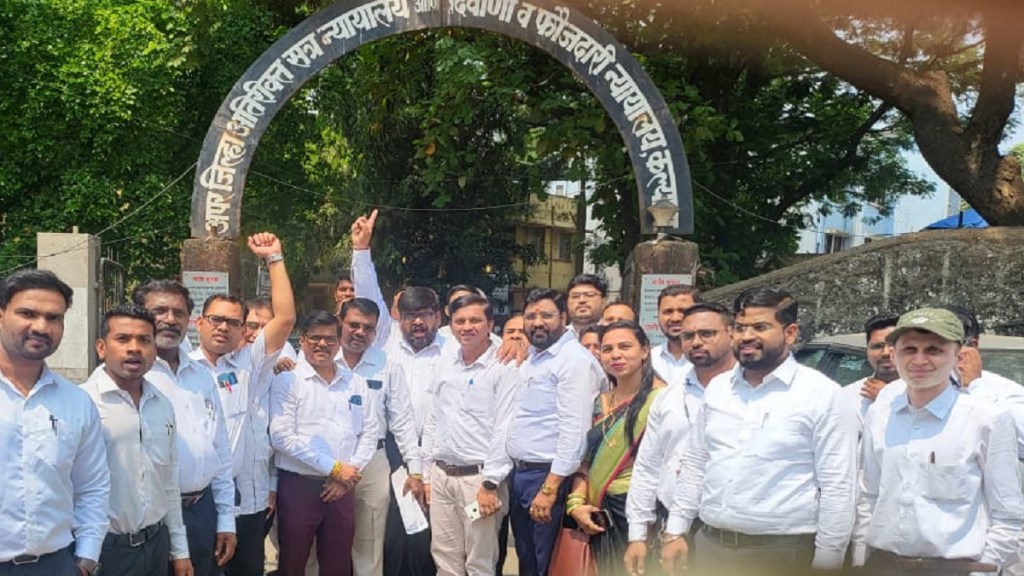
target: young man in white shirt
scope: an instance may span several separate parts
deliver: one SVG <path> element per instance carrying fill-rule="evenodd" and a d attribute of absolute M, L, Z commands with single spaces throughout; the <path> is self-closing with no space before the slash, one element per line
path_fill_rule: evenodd
<path fill-rule="evenodd" d="M 862 425 L 864 417 L 868 409 L 876 399 L 883 388 L 899 378 L 892 356 L 892 345 L 886 338 L 895 328 L 899 316 L 884 312 L 873 316 L 865 322 L 864 330 L 866 338 L 866 358 L 873 371 L 872 375 L 859 380 L 844 387 L 843 392 L 851 403 L 857 407 L 858 422 Z"/>
<path fill-rule="evenodd" d="M 190 560 L 196 576 L 215 574 L 233 557 L 237 541 L 235 533 L 235 489 L 233 484 L 231 451 L 223 412 L 212 374 L 207 368 L 191 358 L 186 337 L 189 320 L 194 304 L 186 287 L 175 280 L 155 280 L 137 287 L 132 296 L 134 303 L 150 312 L 155 317 L 157 358 L 146 376 L 171 402 L 175 410 L 179 485 L 182 513 L 187 535 Z"/>
<path fill-rule="evenodd" d="M 734 303 L 733 347 L 739 366 L 711 381 L 683 451 L 682 465 L 665 531 L 662 563 L 671 574 L 686 561 L 687 535 L 697 517 L 705 523 L 695 535 L 698 562 L 703 569 L 788 573 L 809 568 L 838 569 L 842 564 L 853 524 L 858 432 L 853 407 L 842 398 L 839 385 L 817 371 L 798 364 L 789 352 L 798 337 L 797 301 L 786 291 L 769 288 L 751 288 L 739 294 Z"/>
<path fill-rule="evenodd" d="M 957 315 L 942 309 L 920 309 L 903 314 L 890 336 L 898 373 L 906 385 L 904 392 L 881 397 L 869 410 L 865 421 L 862 448 L 862 476 L 854 541 L 853 565 L 863 565 L 872 572 L 901 575 L 924 569 L 932 573 L 995 572 L 1015 549 L 1024 523 L 1024 504 L 1017 467 L 1017 438 L 1011 413 L 996 405 L 959 392 L 950 382 L 965 335 Z"/>
<path fill-rule="evenodd" d="M 667 340 L 651 349 L 651 359 L 654 370 L 667 384 L 677 384 L 683 381 L 691 366 L 684 352 L 683 343 L 680 337 L 686 310 L 698 302 L 700 298 L 699 288 L 680 285 L 672 285 L 663 289 L 658 295 L 658 326 Z"/>
<path fill-rule="evenodd" d="M 569 282 L 566 295 L 567 303 L 567 330 L 576 335 L 585 327 L 598 324 L 602 316 L 606 302 L 608 289 L 607 282 L 599 276 L 584 273 L 577 275 Z"/>
<path fill-rule="evenodd" d="M 4 467 L 0 482 L 0 573 L 21 576 L 52 576 L 56 574 L 92 575 L 96 571 L 101 545 L 109 524 L 107 509 L 111 487 L 99 414 L 86 392 L 49 370 L 44 360 L 56 351 L 64 335 L 64 318 L 72 300 L 72 289 L 49 271 L 29 270 L 16 272 L 0 281 L 0 460 Z"/>
<path fill-rule="evenodd" d="M 96 351 L 102 363 L 82 387 L 90 395 L 101 416 L 112 488 L 109 507 L 110 529 L 104 540 L 100 558 L 104 574 L 115 576 L 167 576 L 169 559 L 173 576 L 193 576 L 193 572 L 182 515 L 178 478 L 176 422 L 173 404 L 144 377 L 156 360 L 155 320 L 149 312 L 137 306 L 121 306 L 108 311 L 101 320 Z"/>
<path fill-rule="evenodd" d="M 273 475 L 271 446 L 267 431 L 269 420 L 269 389 L 274 365 L 295 323 L 295 308 L 292 290 L 285 265 L 281 242 L 274 234 L 264 232 L 248 237 L 248 247 L 253 254 L 265 260 L 269 275 L 273 315 L 251 345 L 238 347 L 244 335 L 244 322 L 247 316 L 244 303 L 235 297 L 224 294 L 210 296 L 203 305 L 202 315 L 198 322 L 200 345 L 190 356 L 211 370 L 219 392 L 232 449 L 232 465 L 238 504 L 236 519 L 238 545 L 235 554 L 225 568 L 225 576 L 263 576 L 265 560 L 265 521 L 276 505 L 276 479 Z"/>
<path fill-rule="evenodd" d="M 525 576 L 546 576 L 551 557 L 564 512 L 564 498 L 570 487 L 566 478 L 578 471 L 586 446 L 586 433 L 591 429 L 595 398 L 605 383 L 605 376 L 595 357 L 577 342 L 576 334 L 566 327 L 567 305 L 563 295 L 553 290 L 538 288 L 527 294 L 524 321 L 531 347 L 529 357 L 519 368 L 519 389 L 512 420 L 508 429 L 506 450 L 514 465 L 510 491 L 510 517 L 521 574 Z"/>
<path fill-rule="evenodd" d="M 732 316 L 728 309 L 716 303 L 699 303 L 686 309 L 681 331 L 679 335 L 686 356 L 693 366 L 682 383 L 669 384 L 650 410 L 647 428 L 636 455 L 627 497 L 626 514 L 629 524 L 629 543 L 625 557 L 626 570 L 631 576 L 644 573 L 648 550 L 647 544 L 649 527 L 659 519 L 664 519 L 670 506 L 680 466 L 680 449 L 701 406 L 706 388 L 714 378 L 723 373 L 732 371 L 736 362 L 732 349 L 730 335 Z"/>
<path fill-rule="evenodd" d="M 272 387 L 270 437 L 276 452 L 279 481 L 279 572 L 284 575 L 303 575 L 314 537 L 317 543 L 317 556 L 321 574 L 352 576 L 352 548 L 355 529 L 354 488 L 361 479 L 361 470 L 369 463 L 375 452 L 379 429 L 376 401 L 369 391 L 366 379 L 352 371 L 343 369 L 335 359 L 339 346 L 339 326 L 335 317 L 326 311 L 314 311 L 304 319 L 300 342 L 303 353 L 295 369 L 277 375 Z"/>
<path fill-rule="evenodd" d="M 498 532 L 507 507 L 508 491 L 504 481 L 512 466 L 504 447 L 505 432 L 511 415 L 517 381 L 516 367 L 501 363 L 497 357 L 498 346 L 489 339 L 493 325 L 493 310 L 488 299 L 471 292 L 456 299 L 449 304 L 452 331 L 460 346 L 443 354 L 436 367 L 435 378 L 428 392 L 428 411 L 423 440 L 425 459 L 424 476 L 428 486 L 430 522 L 434 526 L 431 550 L 440 576 L 493 576 L 498 558 Z M 479 514 L 476 518 L 468 516 L 467 507 L 475 507 Z"/>

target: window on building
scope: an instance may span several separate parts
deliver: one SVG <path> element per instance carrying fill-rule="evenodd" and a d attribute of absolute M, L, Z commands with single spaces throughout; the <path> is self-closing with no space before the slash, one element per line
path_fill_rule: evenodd
<path fill-rule="evenodd" d="M 841 233 L 833 233 L 825 232 L 825 246 L 824 253 L 833 253 L 842 251 L 848 249 L 852 246 L 852 239 L 849 235 Z"/>
<path fill-rule="evenodd" d="M 555 259 L 559 261 L 571 261 L 572 257 L 572 247 L 573 235 L 565 232 L 559 232 L 557 236 L 557 245 L 555 248 Z"/>
<path fill-rule="evenodd" d="M 531 247 L 537 256 L 541 257 L 545 256 L 545 234 L 546 230 L 543 228 L 528 228 L 527 245 Z"/>

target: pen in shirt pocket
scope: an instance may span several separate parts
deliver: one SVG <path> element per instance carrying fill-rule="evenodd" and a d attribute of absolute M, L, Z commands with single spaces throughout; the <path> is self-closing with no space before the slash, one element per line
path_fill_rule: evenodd
<path fill-rule="evenodd" d="M 933 465 L 936 463 L 936 455 L 934 451 L 933 450 L 930 454 L 929 459 L 929 463 Z"/>

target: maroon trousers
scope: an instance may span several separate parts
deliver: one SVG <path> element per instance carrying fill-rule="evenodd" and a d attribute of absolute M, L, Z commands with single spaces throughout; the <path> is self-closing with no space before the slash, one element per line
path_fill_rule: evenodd
<path fill-rule="evenodd" d="M 330 503 L 324 503 L 320 495 L 323 489 L 324 479 L 303 476 L 279 468 L 277 504 L 279 550 L 279 564 L 278 573 L 282 576 L 304 576 L 306 564 L 315 538 L 317 546 L 317 557 L 321 576 L 353 576 L 351 556 L 355 529 L 354 491 L 350 491 L 342 498 Z"/>

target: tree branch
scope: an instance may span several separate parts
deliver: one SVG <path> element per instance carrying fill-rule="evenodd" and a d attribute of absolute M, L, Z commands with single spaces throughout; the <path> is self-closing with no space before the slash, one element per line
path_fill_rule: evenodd
<path fill-rule="evenodd" d="M 996 18 L 989 18 L 986 23 L 986 43 L 983 67 L 977 101 L 967 127 L 967 135 L 974 149 L 990 148 L 998 145 L 1015 103 L 1016 82 L 1020 64 L 1020 51 L 1024 41 L 1019 33 L 1019 22 L 1009 22 Z"/>

